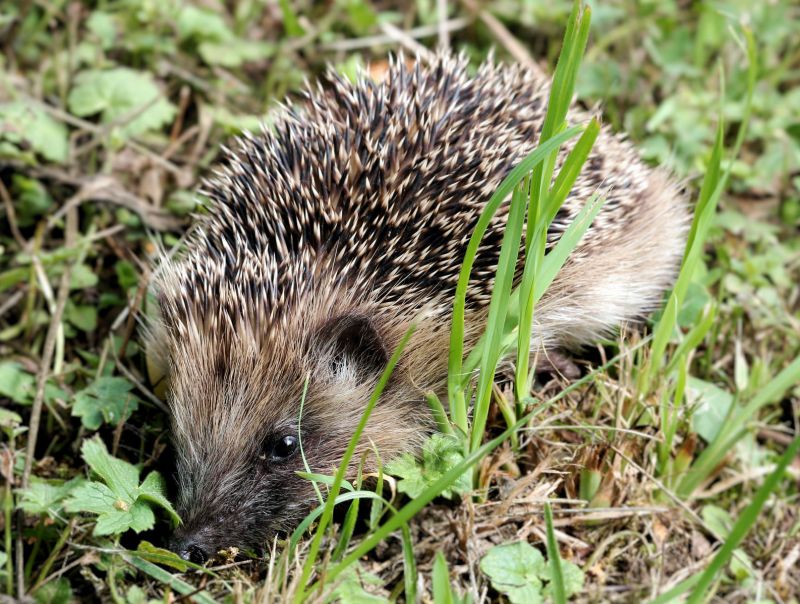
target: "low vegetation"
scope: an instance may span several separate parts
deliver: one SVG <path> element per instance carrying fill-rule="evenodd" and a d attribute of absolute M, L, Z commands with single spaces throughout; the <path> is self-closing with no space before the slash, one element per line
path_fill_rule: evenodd
<path fill-rule="evenodd" d="M 40 602 L 259 601 L 432 602 L 653 601 L 797 602 L 800 595 L 800 140 L 800 10 L 789 0 L 758 4 L 737 0 L 687 5 L 676 1 L 539 2 L 451 3 L 424 0 L 396 5 L 349 0 L 325 3 L 188 1 L 53 2 L 0 3 L 0 251 L 0 470 L 3 476 L 0 552 L 0 591 Z M 293 534 L 272 543 L 264 558 L 228 549 L 204 568 L 184 561 L 162 547 L 177 517 L 171 505 L 168 418 L 137 333 L 138 322 L 153 308 L 146 289 L 156 246 L 178 249 L 192 211 L 204 209 L 197 188 L 231 135 L 269 123 L 276 103 L 330 64 L 352 78 L 360 67 L 380 79 L 388 51 L 427 53 L 438 43 L 461 49 L 477 64 L 494 48 L 497 57 L 553 73 L 553 87 L 539 146 L 500 186 L 473 235 L 456 292 L 451 330 L 448 404 L 428 396 L 439 427 L 419 456 L 390 460 L 377 475 L 345 476 L 343 469 L 308 468 L 322 502 Z M 603 202 L 599 191 L 555 246 L 546 248 L 546 232 L 599 133 L 599 122 L 572 124 L 566 109 L 574 95 L 636 141 L 648 161 L 670 168 L 684 183 L 695 214 L 678 281 L 659 314 L 576 356 L 580 378 L 536 372 L 526 347 L 536 304 Z M 508 196 L 512 201 L 485 334 L 475 350 L 463 350 L 464 299 L 481 227 Z M 401 343 L 365 411 L 362 426 L 404 349 Z M 521 241 L 525 242 L 525 267 L 520 284 L 511 283 Z M 563 166 L 555 170 L 557 149 L 569 139 L 576 144 Z M 503 357 L 514 359 L 513 368 L 496 370 Z"/>

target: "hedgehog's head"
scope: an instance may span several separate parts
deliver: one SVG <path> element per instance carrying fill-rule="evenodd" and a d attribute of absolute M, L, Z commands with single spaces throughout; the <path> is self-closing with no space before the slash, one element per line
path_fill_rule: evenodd
<path fill-rule="evenodd" d="M 297 474 L 307 469 L 315 473 L 333 475 L 397 341 L 397 329 L 387 328 L 363 311 L 346 310 L 341 314 L 312 312 L 269 329 L 269 336 L 255 333 L 257 326 L 249 321 L 228 323 L 210 319 L 216 311 L 191 321 L 172 315 L 175 305 L 162 299 L 162 316 L 150 339 L 166 362 L 178 488 L 178 511 L 183 521 L 173 537 L 172 547 L 184 558 L 201 563 L 228 546 L 260 552 L 275 534 L 292 530 L 314 505 L 316 497 L 312 482 Z M 407 366 L 401 361 L 373 412 L 351 466 L 352 471 L 364 456 L 367 469 L 374 468 L 373 443 L 384 461 L 419 442 L 426 413 L 421 394 L 408 376 Z"/>

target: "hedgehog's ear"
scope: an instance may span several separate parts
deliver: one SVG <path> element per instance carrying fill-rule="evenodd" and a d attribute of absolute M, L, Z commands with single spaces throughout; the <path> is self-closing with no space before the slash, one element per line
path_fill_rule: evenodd
<path fill-rule="evenodd" d="M 327 356 L 333 366 L 341 366 L 345 363 L 363 377 L 372 377 L 383 370 L 389 358 L 387 350 L 381 337 L 371 320 L 363 315 L 350 314 L 337 317 L 325 323 L 318 332 L 318 337 L 329 354 Z"/>

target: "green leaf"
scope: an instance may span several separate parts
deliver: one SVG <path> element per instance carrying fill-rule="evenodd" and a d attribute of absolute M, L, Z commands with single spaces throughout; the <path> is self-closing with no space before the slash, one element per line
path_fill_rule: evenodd
<path fill-rule="evenodd" d="M 115 265 L 115 270 L 120 287 L 127 289 L 137 285 L 139 281 L 139 275 L 131 262 L 124 260 L 120 260 Z"/>
<path fill-rule="evenodd" d="M 413 498 L 417 497 L 428 487 L 437 481 L 452 468 L 463 460 L 463 445 L 459 439 L 452 435 L 433 433 L 424 444 L 421 459 L 417 460 L 411 455 L 407 453 L 400 456 L 385 467 L 387 472 L 401 478 L 398 484 L 398 490 L 407 494 Z M 471 481 L 469 473 L 464 473 L 453 485 L 442 492 L 443 497 L 451 498 L 458 494 L 463 494 L 471 491 Z"/>
<path fill-rule="evenodd" d="M 82 456 L 91 469 L 102 478 L 109 487 L 116 493 L 129 499 L 133 503 L 138 483 L 139 470 L 131 464 L 113 457 L 108 453 L 105 444 L 97 437 L 84 441 L 81 450 Z"/>
<path fill-rule="evenodd" d="M 0 407 L 0 428 L 15 428 L 23 421 L 20 415 L 16 413 L 6 409 Z"/>
<path fill-rule="evenodd" d="M 2 362 L 0 365 L 0 395 L 7 397 L 19 404 L 29 404 L 33 398 L 35 381 L 34 376 L 26 372 L 16 362 Z"/>
<path fill-rule="evenodd" d="M 511 604 L 536 604 L 543 601 L 541 576 L 547 571 L 547 565 L 542 554 L 526 542 L 518 542 L 510 544 L 494 546 L 481 560 L 479 569 L 490 578 L 493 587 L 499 592 L 507 596 Z"/>
<path fill-rule="evenodd" d="M 136 551 L 142 559 L 171 567 L 184 573 L 192 565 L 178 556 L 175 552 L 154 546 L 149 542 L 144 540 L 139 543 Z"/>
<path fill-rule="evenodd" d="M 74 489 L 69 500 L 65 501 L 65 509 L 70 512 L 87 512 L 97 514 L 98 518 L 94 530 L 95 535 L 119 534 L 131 529 L 138 532 L 152 528 L 155 522 L 155 517 L 150 504 L 154 503 L 164 508 L 175 523 L 181 520 L 165 496 L 163 479 L 154 471 L 139 485 L 139 471 L 135 466 L 111 456 L 98 436 L 84 441 L 82 448 L 82 456 L 91 469 L 104 480 L 105 484 L 93 481 L 85 483 Z"/>
<path fill-rule="evenodd" d="M 72 267 L 70 274 L 70 289 L 85 289 L 97 285 L 98 281 L 98 277 L 92 270 L 90 267 L 84 264 L 77 264 Z"/>
<path fill-rule="evenodd" d="M 24 176 L 16 173 L 12 178 L 12 191 L 15 197 L 15 209 L 17 213 L 17 221 L 20 226 L 31 226 L 52 207 L 54 202 L 47 189 L 42 183 L 35 179 Z"/>
<path fill-rule="evenodd" d="M 66 126 L 52 118 L 41 108 L 33 104 L 21 102 L 0 103 L 0 143 L 6 142 L 10 144 L 0 147 L 0 154 L 22 155 L 26 145 L 46 159 L 53 162 L 60 163 L 67 161 L 69 147 L 68 142 L 68 132 Z"/>
<path fill-rule="evenodd" d="M 181 40 L 193 39 L 200 40 L 211 40 L 220 42 L 234 39 L 235 37 L 223 18 L 218 14 L 209 10 L 189 5 L 181 9 L 177 17 L 176 24 L 178 35 Z"/>
<path fill-rule="evenodd" d="M 95 330 L 97 325 L 97 310 L 95 306 L 87 305 L 76 305 L 70 301 L 65 310 L 65 317 L 71 324 L 85 332 L 90 332 Z"/>
<path fill-rule="evenodd" d="M 80 476 L 67 481 L 47 480 L 32 475 L 30 485 L 26 489 L 18 491 L 20 495 L 19 508 L 31 515 L 46 514 L 52 518 L 56 518 L 60 515 L 64 499 L 85 482 Z"/>
<path fill-rule="evenodd" d="M 207 42 L 200 44 L 198 51 L 205 62 L 211 65 L 218 65 L 231 68 L 238 67 L 244 63 L 267 58 L 273 54 L 275 47 L 268 43 L 260 41 L 233 39 L 223 43 Z"/>
<path fill-rule="evenodd" d="M 80 511 L 98 514 L 117 511 L 123 512 L 128 510 L 131 504 L 129 501 L 118 496 L 107 485 L 97 482 L 86 482 L 73 490 L 71 497 L 67 504 L 68 511 Z"/>
<path fill-rule="evenodd" d="M 138 407 L 139 399 L 129 392 L 134 386 L 124 378 L 114 377 L 101 377 L 83 390 L 75 394 L 74 398 L 75 402 L 72 408 L 72 415 L 81 418 L 82 423 L 87 429 L 96 430 L 104 423 L 115 425 L 127 420 Z"/>
<path fill-rule="evenodd" d="M 191 585 L 177 576 L 170 573 L 138 555 L 138 552 L 124 552 L 120 555 L 127 563 L 157 580 L 158 582 L 168 586 L 175 591 L 186 596 L 191 596 L 191 600 L 203 604 L 216 604 L 217 600 L 213 599 L 205 590 L 199 590 L 193 585 Z M 196 565 L 189 564 L 188 566 L 194 568 Z"/>
<path fill-rule="evenodd" d="M 389 603 L 386 598 L 372 594 L 364 588 L 364 584 L 378 586 L 383 584 L 382 580 L 378 577 L 363 570 L 358 564 L 351 566 L 342 576 L 341 580 L 331 593 L 326 602 L 336 602 L 340 604 L 378 604 Z"/>
<path fill-rule="evenodd" d="M 583 571 L 574 563 L 561 559 L 561 569 L 565 594 L 567 598 L 579 593 L 583 590 L 585 577 Z M 552 580 L 552 567 L 548 564 L 542 578 L 548 581 L 544 589 L 544 595 L 550 599 L 552 598 L 553 585 Z"/>
<path fill-rule="evenodd" d="M 166 496 L 166 484 L 162 476 L 157 472 L 150 472 L 139 487 L 141 499 L 155 503 L 167 511 L 176 525 L 180 522 L 180 518 L 169 501 Z"/>
<path fill-rule="evenodd" d="M 68 604 L 73 601 L 73 593 L 70 585 L 67 579 L 62 577 L 44 584 L 34 592 L 33 598 L 37 604 Z"/>
<path fill-rule="evenodd" d="M 723 540 L 727 538 L 734 523 L 734 521 L 727 511 L 715 505 L 706 505 L 702 511 L 702 518 L 708 527 L 718 539 Z"/>
<path fill-rule="evenodd" d="M 118 33 L 116 20 L 113 15 L 100 11 L 93 11 L 87 20 L 86 25 L 88 29 L 100 42 L 101 47 L 105 50 L 112 48 L 117 38 Z"/>
<path fill-rule="evenodd" d="M 159 129 L 172 120 L 176 111 L 175 106 L 165 98 L 150 74 L 126 68 L 117 68 L 108 70 L 92 70 L 80 72 L 75 79 L 75 84 L 68 97 L 69 110 L 76 115 L 84 117 L 100 113 L 102 122 L 108 124 L 114 122 L 119 136 L 125 139 L 153 130 Z"/>
<path fill-rule="evenodd" d="M 742 582 L 751 577 L 755 574 L 752 562 L 746 552 L 740 548 L 736 548 L 733 552 L 729 566 L 730 572 L 737 581 Z"/>
<path fill-rule="evenodd" d="M 732 395 L 713 384 L 693 377 L 687 380 L 689 400 L 698 404 L 692 417 L 692 429 L 696 432 L 707 442 L 713 441 L 721 429 L 733 403 Z"/>

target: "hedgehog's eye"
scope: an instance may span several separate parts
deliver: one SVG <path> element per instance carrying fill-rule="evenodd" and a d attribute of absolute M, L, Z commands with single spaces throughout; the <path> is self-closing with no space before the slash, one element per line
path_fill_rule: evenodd
<path fill-rule="evenodd" d="M 296 436 L 292 435 L 287 435 L 277 438 L 273 443 L 269 456 L 274 461 L 284 461 L 293 455 L 298 450 L 298 440 Z"/>

